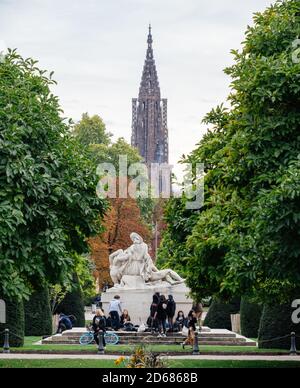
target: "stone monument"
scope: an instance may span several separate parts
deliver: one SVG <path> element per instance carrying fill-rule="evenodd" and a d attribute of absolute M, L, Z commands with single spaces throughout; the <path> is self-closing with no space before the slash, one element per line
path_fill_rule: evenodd
<path fill-rule="evenodd" d="M 154 293 L 159 292 L 165 296 L 172 295 L 176 303 L 176 311 L 182 310 L 187 315 L 191 308 L 192 302 L 188 295 L 190 291 L 185 285 L 184 280 L 175 271 L 168 269 L 158 270 L 154 264 L 148 252 L 148 246 L 138 234 L 133 232 L 130 236 L 133 243 L 130 247 L 125 250 L 120 249 L 113 253 L 109 256 L 110 266 L 110 275 L 115 285 L 102 294 L 101 299 L 105 314 L 108 314 L 108 309 L 109 303 L 116 294 L 120 296 L 123 309 L 127 309 L 134 324 L 145 324 L 150 313 L 150 307 Z"/>

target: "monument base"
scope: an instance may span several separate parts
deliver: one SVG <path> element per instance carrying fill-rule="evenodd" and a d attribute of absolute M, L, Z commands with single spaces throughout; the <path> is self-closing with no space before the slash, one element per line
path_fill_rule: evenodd
<path fill-rule="evenodd" d="M 141 277 L 137 276 L 128 276 L 124 275 L 122 280 L 126 286 L 119 286 L 111 288 L 101 295 L 102 306 L 104 310 L 105 315 L 108 315 L 108 309 L 110 301 L 114 298 L 115 295 L 119 295 L 122 306 L 122 309 L 127 309 L 131 318 L 132 323 L 136 325 L 145 324 L 150 314 L 150 307 L 153 295 L 157 292 L 166 296 L 172 295 L 176 303 L 176 313 L 181 310 L 187 315 L 191 309 L 193 301 L 188 295 L 190 291 L 188 287 L 183 283 L 174 285 L 164 281 L 158 281 L 157 283 L 145 284 Z"/>

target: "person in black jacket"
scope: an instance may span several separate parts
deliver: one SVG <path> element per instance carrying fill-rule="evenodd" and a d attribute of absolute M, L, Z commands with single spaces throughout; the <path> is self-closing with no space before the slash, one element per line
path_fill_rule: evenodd
<path fill-rule="evenodd" d="M 183 349 L 186 347 L 184 346 L 188 344 L 193 346 L 194 342 L 195 334 L 196 330 L 197 318 L 197 313 L 193 310 L 191 310 L 188 315 L 188 324 L 187 322 L 188 330 L 188 337 L 182 344 Z"/>
<path fill-rule="evenodd" d="M 157 294 L 154 294 L 152 300 L 152 302 L 150 308 L 150 315 L 147 321 L 148 326 L 151 328 L 151 332 L 158 331 L 158 326 L 157 313 L 159 301 L 159 298 Z"/>
<path fill-rule="evenodd" d="M 174 300 L 172 295 L 168 295 L 167 306 L 166 311 L 168 320 L 169 328 L 169 332 L 173 332 L 174 328 L 173 321 L 176 309 L 176 303 Z"/>
<path fill-rule="evenodd" d="M 97 309 L 96 312 L 96 314 L 93 319 L 92 326 L 94 333 L 94 339 L 98 346 L 99 344 L 99 332 L 103 332 L 103 344 L 104 348 L 106 345 L 105 341 L 105 337 L 104 335 L 106 331 L 106 319 L 104 314 L 102 310 L 101 309 Z"/>
<path fill-rule="evenodd" d="M 72 323 L 71 316 L 68 316 L 63 313 L 62 312 L 59 316 L 59 321 L 58 326 L 57 333 L 61 333 L 66 330 L 71 330 L 72 328 Z"/>
<path fill-rule="evenodd" d="M 158 337 L 162 337 L 160 336 L 166 337 L 166 329 L 167 309 L 167 300 L 164 295 L 161 295 L 160 298 L 157 309 L 157 317 L 159 329 L 159 333 Z"/>

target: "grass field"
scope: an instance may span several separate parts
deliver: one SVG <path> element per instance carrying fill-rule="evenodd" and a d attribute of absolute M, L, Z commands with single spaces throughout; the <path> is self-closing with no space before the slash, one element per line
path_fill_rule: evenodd
<path fill-rule="evenodd" d="M 292 361 L 231 361 L 195 360 L 173 360 L 168 363 L 169 368 L 300 368 L 300 362 Z M 78 360 L 61 359 L 57 360 L 0 360 L 0 368 L 117 368 L 113 360 Z"/>
<path fill-rule="evenodd" d="M 90 353 L 97 352 L 97 349 L 95 345 L 82 346 L 80 345 L 34 345 L 34 343 L 40 340 L 40 337 L 25 337 L 24 347 L 20 348 L 11 348 L 11 352 L 50 352 L 57 352 L 61 353 L 66 352 Z M 286 351 L 275 349 L 269 350 L 259 349 L 255 347 L 231 346 L 202 346 L 200 341 L 199 347 L 201 353 L 212 353 L 216 352 L 227 353 L 242 353 L 246 354 L 257 353 L 289 353 Z M 157 352 L 165 353 L 170 352 L 180 353 L 192 351 L 192 348 L 187 346 L 184 351 L 180 345 L 147 345 L 147 349 Z M 118 353 L 123 353 L 131 352 L 135 346 L 131 345 L 108 345 L 105 352 L 112 354 L 116 352 Z"/>

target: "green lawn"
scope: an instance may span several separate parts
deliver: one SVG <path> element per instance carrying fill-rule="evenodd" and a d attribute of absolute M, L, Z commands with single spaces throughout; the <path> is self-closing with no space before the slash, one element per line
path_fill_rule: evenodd
<path fill-rule="evenodd" d="M 80 345 L 35 345 L 33 344 L 41 339 L 38 337 L 25 337 L 24 347 L 20 348 L 11 348 L 11 352 L 22 352 L 26 351 L 35 352 L 45 352 L 43 351 L 52 352 L 73 352 L 86 353 L 97 352 L 97 349 L 95 345 L 82 346 Z M 287 351 L 272 349 L 265 350 L 254 347 L 232 346 L 201 346 L 201 342 L 199 346 L 201 353 L 210 353 L 214 352 L 231 353 L 279 353 L 288 353 L 288 349 Z M 164 353 L 171 352 L 179 353 L 192 351 L 192 348 L 187 346 L 184 351 L 180 345 L 148 345 L 147 348 L 156 352 Z M 134 345 L 107 345 L 106 352 L 111 354 L 116 353 L 130 352 L 134 349 Z"/>
<path fill-rule="evenodd" d="M 190 360 L 173 360 L 169 362 L 169 368 L 300 368 L 300 362 L 295 362 L 289 361 L 285 362 L 281 361 L 230 361 Z M 62 359 L 58 360 L 0 360 L 0 368 L 117 368 L 113 360 L 77 360 Z"/>

